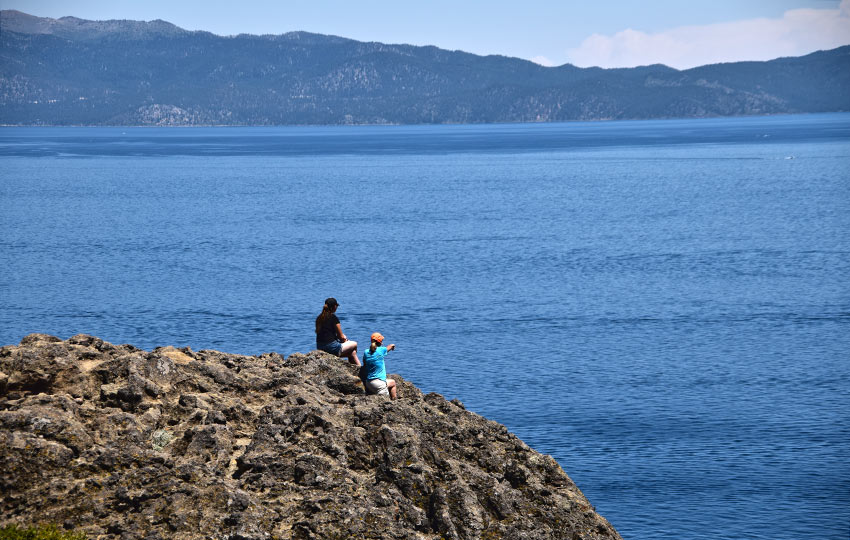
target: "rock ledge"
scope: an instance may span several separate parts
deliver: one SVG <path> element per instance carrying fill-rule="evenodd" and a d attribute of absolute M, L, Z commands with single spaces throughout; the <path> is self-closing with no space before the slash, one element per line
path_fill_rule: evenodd
<path fill-rule="evenodd" d="M 219 539 L 393 538 L 404 539 L 620 539 L 616 531 L 594 509 L 553 458 L 536 453 L 503 426 L 465 410 L 459 401 L 424 393 L 396 374 L 402 398 L 392 402 L 380 396 L 365 396 L 354 368 L 325 353 L 247 356 L 166 347 L 147 352 L 128 345 L 114 345 L 84 334 L 66 340 L 32 333 L 17 346 L 0 347 L 0 525 L 52 522 L 87 533 L 90 538 Z"/>

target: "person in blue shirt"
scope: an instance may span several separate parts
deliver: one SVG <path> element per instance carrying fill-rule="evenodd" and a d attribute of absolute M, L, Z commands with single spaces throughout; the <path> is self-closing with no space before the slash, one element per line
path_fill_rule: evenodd
<path fill-rule="evenodd" d="M 388 347 L 381 346 L 384 338 L 379 332 L 375 332 L 371 336 L 370 348 L 364 352 L 363 359 L 363 367 L 364 373 L 363 380 L 367 394 L 387 395 L 392 399 L 397 399 L 397 383 L 392 379 L 386 379 L 385 358 L 388 352 L 395 349 L 395 345 L 391 343 Z"/>

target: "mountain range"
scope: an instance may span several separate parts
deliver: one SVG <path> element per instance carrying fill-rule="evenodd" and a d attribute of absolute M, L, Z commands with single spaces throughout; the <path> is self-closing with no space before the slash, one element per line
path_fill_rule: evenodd
<path fill-rule="evenodd" d="M 300 32 L 272 35 L 221 36 L 201 31 L 187 31 L 165 21 L 90 21 L 72 17 L 42 18 L 11 10 L 0 11 L 0 123 L 7 125 L 248 125 L 476 123 L 704 117 L 850 111 L 850 46 L 772 61 L 724 63 L 680 70 L 661 65 L 616 69 L 541 66 L 526 60 L 501 56 L 483 56 L 425 46 L 361 42 L 340 37 Z"/>

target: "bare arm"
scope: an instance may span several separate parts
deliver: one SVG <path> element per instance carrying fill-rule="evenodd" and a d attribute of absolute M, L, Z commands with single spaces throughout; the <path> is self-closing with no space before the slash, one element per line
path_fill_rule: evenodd
<path fill-rule="evenodd" d="M 395 344 L 390 344 L 387 348 L 387 350 L 388 352 L 394 350 L 395 348 Z"/>
<path fill-rule="evenodd" d="M 340 323 L 336 323 L 336 332 L 340 340 L 340 341 L 344 342 L 348 340 L 347 339 L 344 333 L 342 332 Z"/>

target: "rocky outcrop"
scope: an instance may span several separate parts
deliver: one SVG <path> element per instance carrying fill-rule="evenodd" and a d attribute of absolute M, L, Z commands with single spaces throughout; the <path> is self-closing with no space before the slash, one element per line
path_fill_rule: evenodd
<path fill-rule="evenodd" d="M 87 533 L 90 538 L 213 538 L 248 539 L 273 538 L 526 539 L 537 538 L 582 539 L 621 538 L 597 513 L 553 458 L 535 452 L 501 425 L 465 410 L 461 402 L 422 392 L 395 374 L 402 396 L 396 401 L 365 395 L 354 368 L 325 353 L 247 356 L 166 347 L 147 352 L 128 345 L 117 346 L 84 334 L 65 340 L 34 333 L 17 345 L 0 348 L 0 525 L 51 522 Z"/>

